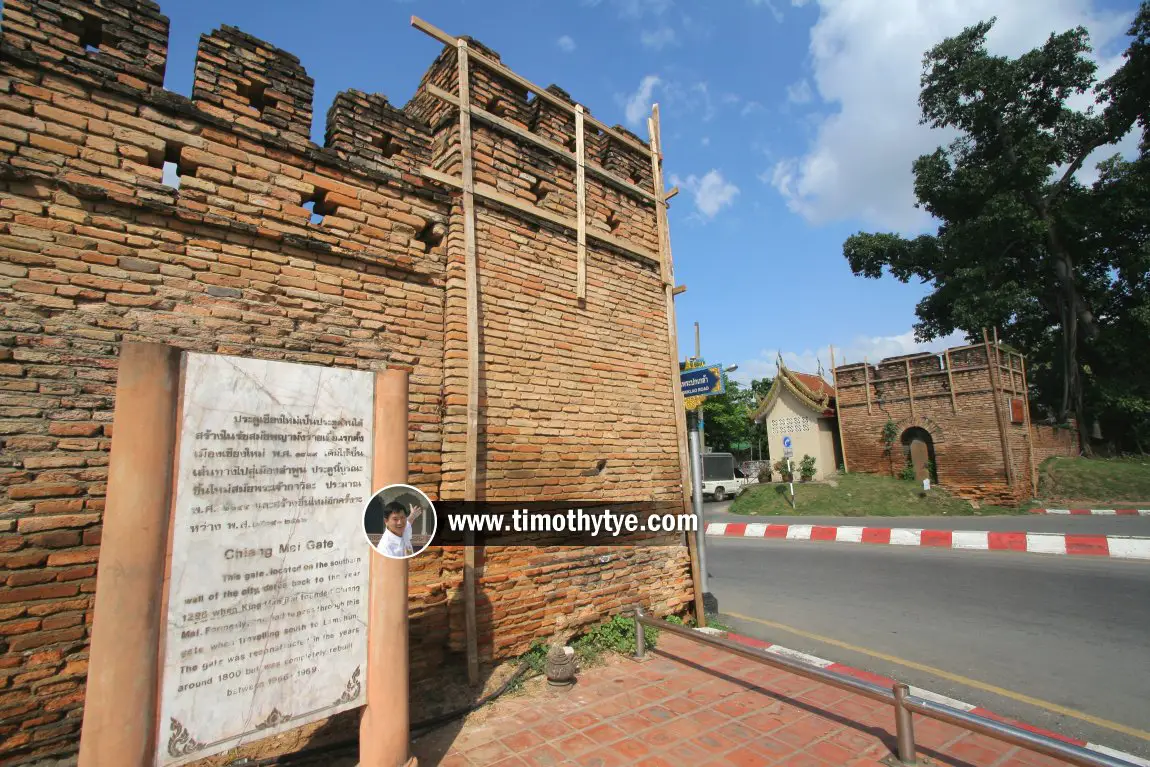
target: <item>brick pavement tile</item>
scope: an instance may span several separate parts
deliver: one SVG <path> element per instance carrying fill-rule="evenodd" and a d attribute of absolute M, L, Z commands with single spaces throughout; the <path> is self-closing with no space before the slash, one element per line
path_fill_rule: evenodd
<path fill-rule="evenodd" d="M 710 731 L 689 740 L 690 743 L 700 747 L 712 753 L 723 753 L 740 745 L 739 743 L 723 735 L 716 731 Z"/>
<path fill-rule="evenodd" d="M 511 756 L 489 764 L 489 767 L 528 767 L 527 763 L 517 756 Z M 486 764 L 482 762 L 478 762 L 475 764 Z"/>
<path fill-rule="evenodd" d="M 632 712 L 614 718 L 610 723 L 631 735 L 635 735 L 644 730 L 650 727 L 654 724 L 651 720 L 642 716 L 640 712 Z"/>
<path fill-rule="evenodd" d="M 577 757 L 574 761 L 582 767 L 624 767 L 630 764 L 628 758 L 621 755 L 611 748 L 601 748 L 597 750 Z"/>
<path fill-rule="evenodd" d="M 642 741 L 654 749 L 663 749 L 668 748 L 673 744 L 685 737 L 678 729 L 675 722 L 670 722 L 647 730 L 638 736 L 638 739 Z"/>
<path fill-rule="evenodd" d="M 541 736 L 530 730 L 524 730 L 515 734 L 503 737 L 500 741 L 514 753 L 519 753 L 543 744 L 545 741 Z"/>
<path fill-rule="evenodd" d="M 854 696 L 849 692 L 827 685 L 820 685 L 814 689 L 806 692 L 800 698 L 801 700 L 812 703 L 819 706 L 833 706 L 846 699 Z"/>
<path fill-rule="evenodd" d="M 668 691 L 663 687 L 659 685 L 651 685 L 638 690 L 636 694 L 641 698 L 650 702 L 660 701 L 668 697 Z"/>
<path fill-rule="evenodd" d="M 708 705 L 718 701 L 726 697 L 717 687 L 713 687 L 709 685 L 703 685 L 694 688 L 686 693 L 686 697 L 691 701 L 699 705 Z"/>
<path fill-rule="evenodd" d="M 654 705 L 636 712 L 642 718 L 652 723 L 660 723 L 669 721 L 675 718 L 676 714 L 666 707 L 659 705 Z"/>
<path fill-rule="evenodd" d="M 808 753 L 804 752 L 801 752 L 783 761 L 776 762 L 777 767 L 829 767 L 829 763 L 819 759 Z M 840 767 L 836 764 L 835 767 Z"/>
<path fill-rule="evenodd" d="M 465 725 L 452 742 L 452 748 L 458 751 L 463 752 L 467 750 L 490 742 L 498 736 L 489 728 L 480 726 L 469 728 Z"/>
<path fill-rule="evenodd" d="M 827 736 L 836 730 L 838 726 L 818 717 L 809 717 L 773 732 L 772 736 L 784 742 L 799 748 L 804 748 L 817 741 Z"/>
<path fill-rule="evenodd" d="M 438 763 L 437 767 L 472 767 L 471 763 L 462 755 L 457 753 L 452 753 L 444 756 Z"/>
<path fill-rule="evenodd" d="M 521 755 L 522 760 L 530 767 L 555 767 L 566 759 L 565 755 L 551 745 L 546 744 L 531 749 Z"/>
<path fill-rule="evenodd" d="M 1019 762 L 1029 767 L 1064 767 L 1066 763 L 1055 758 L 1025 749 L 1018 749 L 1010 760 Z"/>
<path fill-rule="evenodd" d="M 974 765 L 992 765 L 1012 747 L 1007 744 L 981 739 L 976 735 L 968 735 L 947 746 L 943 751 L 943 755 L 954 757 Z M 981 742 L 986 740 L 990 743 Z"/>
<path fill-rule="evenodd" d="M 760 753 L 772 763 L 778 760 L 786 758 L 795 753 L 795 748 L 768 736 L 759 736 L 748 744 L 749 748 Z"/>
<path fill-rule="evenodd" d="M 648 682 L 661 682 L 666 679 L 669 674 L 669 670 L 665 668 L 661 669 L 657 668 L 653 669 L 649 666 L 641 670 L 633 676 Z"/>
<path fill-rule="evenodd" d="M 502 738 L 516 734 L 524 730 L 525 726 L 521 723 L 510 717 L 500 717 L 489 720 L 484 726 L 498 738 Z"/>
<path fill-rule="evenodd" d="M 600 721 L 614 717 L 634 710 L 636 706 L 628 702 L 621 696 L 616 696 L 612 698 L 600 701 L 591 706 L 587 709 L 588 713 L 594 716 Z"/>
<path fill-rule="evenodd" d="M 807 751 L 817 757 L 832 764 L 844 764 L 851 759 L 860 756 L 858 752 L 825 739 L 807 748 Z"/>
<path fill-rule="evenodd" d="M 767 733 L 781 728 L 791 723 L 786 721 L 776 714 L 759 712 L 745 717 L 740 720 L 742 724 L 753 729 L 759 733 Z"/>
<path fill-rule="evenodd" d="M 713 709 L 733 718 L 739 718 L 758 710 L 756 696 L 745 693 L 740 693 L 725 699 L 717 703 Z"/>
<path fill-rule="evenodd" d="M 585 729 L 597 723 L 600 719 L 585 711 L 580 711 L 563 717 L 562 721 L 577 730 Z"/>
<path fill-rule="evenodd" d="M 574 758 L 598 748 L 600 745 L 582 733 L 576 733 L 554 743 L 554 744 L 563 754 L 569 758 Z"/>
<path fill-rule="evenodd" d="M 792 698 L 795 698 L 808 691 L 816 687 L 818 683 L 796 675 L 789 674 L 774 681 L 770 686 L 771 691 L 775 693 L 780 693 Z"/>
<path fill-rule="evenodd" d="M 731 719 L 710 709 L 700 709 L 695 713 L 690 715 L 693 720 L 708 729 L 715 729 L 728 723 Z"/>
<path fill-rule="evenodd" d="M 566 737 L 574 732 L 573 728 L 558 719 L 551 719 L 535 726 L 532 730 L 534 732 L 546 741 L 551 741 L 560 739 Z"/>
<path fill-rule="evenodd" d="M 601 745 L 604 745 L 618 741 L 628 734 L 610 724 L 599 724 L 583 731 L 585 735 Z"/>
<path fill-rule="evenodd" d="M 523 709 L 515 713 L 512 718 L 517 721 L 525 725 L 533 725 L 545 720 L 545 714 L 537 707 Z"/>
<path fill-rule="evenodd" d="M 478 765 L 489 764 L 497 761 L 513 754 L 511 750 L 500 741 L 492 741 L 490 742 L 462 752 L 468 761 Z"/>
<path fill-rule="evenodd" d="M 636 763 L 636 767 L 678 767 L 680 763 L 668 761 L 668 760 L 658 755 L 648 757 Z"/>
<path fill-rule="evenodd" d="M 650 755 L 652 751 L 651 747 L 640 739 L 632 737 L 614 744 L 613 748 L 617 753 L 627 757 L 631 762 L 636 761 L 643 757 Z"/>
<path fill-rule="evenodd" d="M 697 736 L 706 732 L 712 728 L 697 721 L 697 719 L 691 716 L 679 717 L 664 725 L 673 729 L 679 740 L 685 740 Z"/>
<path fill-rule="evenodd" d="M 679 741 L 671 747 L 660 752 L 666 759 L 691 767 L 698 765 L 713 757 L 714 753 L 692 742 Z"/>
<path fill-rule="evenodd" d="M 718 734 L 731 740 L 736 743 L 746 743 L 754 740 L 759 737 L 759 733 L 752 728 L 738 722 L 731 722 L 715 730 Z"/>
<path fill-rule="evenodd" d="M 828 742 L 834 743 L 858 754 L 862 754 L 873 748 L 877 744 L 882 746 L 882 741 L 875 736 L 852 728 L 844 728 L 829 735 Z"/>
<path fill-rule="evenodd" d="M 698 705 L 684 696 L 680 696 L 667 699 L 661 704 L 676 714 L 681 715 L 688 714 L 698 709 Z"/>
<path fill-rule="evenodd" d="M 774 759 L 748 746 L 744 746 L 725 755 L 725 764 L 735 767 L 763 767 L 772 763 Z"/>
<path fill-rule="evenodd" d="M 916 743 L 929 748 L 940 748 L 954 741 L 968 732 L 956 726 L 919 717 L 915 722 L 914 730 Z"/>

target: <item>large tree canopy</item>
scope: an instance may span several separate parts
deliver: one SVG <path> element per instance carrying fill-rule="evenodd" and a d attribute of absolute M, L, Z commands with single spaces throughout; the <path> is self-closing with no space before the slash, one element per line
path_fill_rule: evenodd
<path fill-rule="evenodd" d="M 958 330 L 979 341 L 982 327 L 1000 327 L 1004 341 L 1028 351 L 1036 403 L 1060 422 L 1073 414 L 1085 429 L 1087 407 L 1140 444 L 1150 423 L 1150 388 L 1139 360 L 1147 329 L 1147 223 L 1150 162 L 1146 159 L 1150 89 L 1150 2 L 1143 3 L 1130 30 L 1132 40 L 1122 67 L 1110 79 L 1099 81 L 1084 28 L 1051 35 L 1044 45 L 1017 58 L 990 55 L 985 40 L 995 21 L 982 22 L 937 45 L 925 55 L 919 103 L 924 124 L 959 134 L 949 145 L 917 159 L 913 166 L 917 203 L 938 221 L 938 232 L 909 239 L 893 233 L 858 233 L 844 243 L 844 254 L 855 274 L 875 279 L 887 272 L 905 283 L 916 277 L 934 288 L 917 306 L 916 336 L 924 342 Z M 1143 128 L 1143 156 L 1131 163 L 1116 158 L 1103 164 L 1099 181 L 1087 188 L 1076 179 L 1089 155 L 1120 140 L 1136 126 Z M 1072 108 L 1071 97 L 1089 93 L 1098 105 L 1084 111 Z"/>

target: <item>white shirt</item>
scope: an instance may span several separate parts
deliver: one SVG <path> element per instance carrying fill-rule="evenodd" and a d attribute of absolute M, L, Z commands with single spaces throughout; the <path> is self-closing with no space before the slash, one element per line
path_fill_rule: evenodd
<path fill-rule="evenodd" d="M 405 527 L 403 536 L 397 536 L 386 528 L 379 544 L 379 551 L 387 556 L 394 558 L 404 558 L 413 553 L 410 540 L 410 525 Z"/>

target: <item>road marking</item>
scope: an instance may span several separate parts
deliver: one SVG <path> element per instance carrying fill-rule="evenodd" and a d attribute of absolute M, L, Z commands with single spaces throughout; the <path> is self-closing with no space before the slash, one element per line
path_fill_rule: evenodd
<path fill-rule="evenodd" d="M 859 653 L 924 672 L 976 689 L 1077 719 L 1150 742 L 1150 732 L 1114 722 L 1050 702 L 1019 693 L 930 666 L 854 645 L 779 623 L 737 613 L 724 611 L 725 615 L 763 625 L 850 651 Z"/>

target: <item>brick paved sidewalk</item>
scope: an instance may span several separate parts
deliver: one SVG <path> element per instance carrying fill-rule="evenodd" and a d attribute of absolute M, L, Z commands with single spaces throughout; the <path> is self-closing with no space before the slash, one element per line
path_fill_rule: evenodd
<path fill-rule="evenodd" d="M 650 661 L 640 664 L 615 656 L 606 665 L 583 671 L 576 686 L 565 691 L 552 689 L 537 678 L 526 693 L 499 699 L 467 720 L 422 737 L 412 745 L 421 767 L 518 767 L 544 765 L 592 767 L 686 767 L 782 765 L 804 767 L 835 765 L 878 767 L 894 748 L 893 710 L 886 705 L 664 633 Z M 927 763 L 957 767 L 1047 767 L 1061 762 L 947 725 L 915 717 L 916 741 Z"/>

